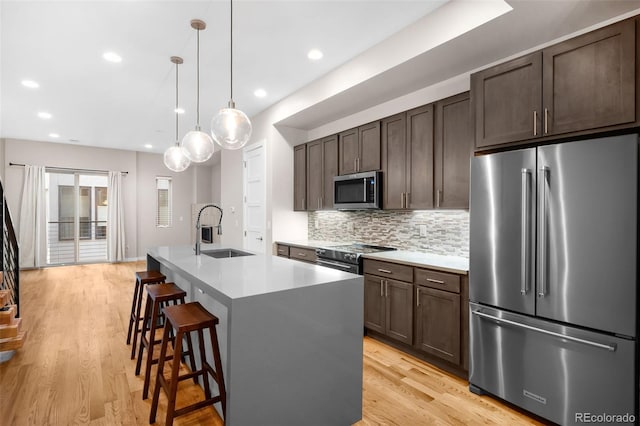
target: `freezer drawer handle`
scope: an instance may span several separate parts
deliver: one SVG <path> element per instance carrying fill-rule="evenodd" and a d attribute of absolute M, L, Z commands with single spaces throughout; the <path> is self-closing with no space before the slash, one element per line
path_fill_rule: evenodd
<path fill-rule="evenodd" d="M 522 211 L 521 216 L 521 294 L 525 296 L 529 289 L 529 277 L 530 273 L 529 252 L 529 248 L 530 244 L 529 240 L 530 234 L 530 201 L 531 197 L 530 190 L 530 184 L 531 170 L 524 168 L 521 171 L 521 181 L 522 185 L 521 200 L 521 207 Z"/>
<path fill-rule="evenodd" d="M 472 311 L 472 314 L 485 318 L 512 325 L 518 327 L 523 328 L 567 340 L 599 348 L 608 350 L 613 352 L 616 351 L 616 344 L 611 344 L 609 345 L 574 337 L 528 325 L 506 319 L 501 318 L 478 311 Z"/>

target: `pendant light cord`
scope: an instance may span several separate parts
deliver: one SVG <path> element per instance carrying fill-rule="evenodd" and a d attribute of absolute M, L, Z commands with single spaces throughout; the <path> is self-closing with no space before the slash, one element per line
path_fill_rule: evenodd
<path fill-rule="evenodd" d="M 179 142 L 178 135 L 179 135 L 178 128 L 179 122 L 178 115 L 179 117 L 178 108 L 179 103 L 178 100 L 178 64 L 176 61 L 176 87 L 175 94 L 176 102 L 175 107 L 176 123 L 176 144 L 180 143 Z"/>
<path fill-rule="evenodd" d="M 230 0 L 230 99 L 233 103 L 233 0 Z"/>
<path fill-rule="evenodd" d="M 200 63 L 199 56 L 199 37 L 200 29 L 197 29 L 197 122 L 196 124 L 197 130 L 200 130 L 199 119 L 199 67 Z"/>

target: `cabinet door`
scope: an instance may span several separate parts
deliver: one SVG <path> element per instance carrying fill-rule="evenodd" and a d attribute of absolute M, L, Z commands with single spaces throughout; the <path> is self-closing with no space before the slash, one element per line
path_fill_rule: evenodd
<path fill-rule="evenodd" d="M 407 163 L 407 196 L 406 206 L 410 209 L 428 209 L 433 207 L 433 168 L 434 164 L 433 127 L 433 103 L 425 106 L 411 110 L 407 112 L 407 137 L 409 148 Z"/>
<path fill-rule="evenodd" d="M 311 211 L 320 209 L 321 198 L 323 191 L 323 178 L 322 174 L 323 168 L 323 149 L 322 140 L 307 143 L 307 187 L 306 191 L 307 205 L 307 210 Z"/>
<path fill-rule="evenodd" d="M 358 172 L 381 170 L 381 161 L 380 122 L 377 121 L 358 128 L 360 150 L 358 164 Z"/>
<path fill-rule="evenodd" d="M 382 120 L 382 157 L 383 183 L 383 209 L 400 209 L 404 208 L 404 195 L 406 191 L 406 166 L 407 156 L 406 123 L 406 113 L 401 113 Z"/>
<path fill-rule="evenodd" d="M 543 81 L 545 117 L 547 122 L 544 128 L 548 134 L 558 134 L 634 122 L 636 117 L 635 106 L 635 21 L 626 20 L 560 43 L 543 50 Z"/>
<path fill-rule="evenodd" d="M 411 345 L 413 336 L 413 284 L 394 280 L 385 280 L 386 316 L 386 334 L 390 337 L 407 344 Z"/>
<path fill-rule="evenodd" d="M 364 275 L 364 324 L 366 328 L 382 333 L 385 333 L 385 312 L 386 306 L 384 292 L 384 279 L 369 275 Z"/>
<path fill-rule="evenodd" d="M 475 149 L 495 145 L 534 138 L 542 136 L 541 121 L 542 89 L 542 56 L 539 51 L 531 54 L 493 67 L 471 75 L 471 87 L 475 120 Z"/>
<path fill-rule="evenodd" d="M 359 152 L 358 129 L 354 129 L 348 130 L 339 134 L 339 174 L 342 175 L 356 173 L 356 163 L 358 160 Z"/>
<path fill-rule="evenodd" d="M 333 209 L 334 195 L 334 184 L 333 180 L 334 176 L 338 175 L 338 135 L 333 135 L 322 140 L 323 160 L 323 189 L 321 197 L 321 209 Z"/>
<path fill-rule="evenodd" d="M 473 139 L 471 131 L 469 92 L 439 101 L 435 105 L 435 151 L 434 182 L 436 191 L 435 198 L 435 208 L 456 209 L 469 209 L 470 159 L 473 154 Z"/>
<path fill-rule="evenodd" d="M 460 295 L 443 291 L 420 286 L 416 286 L 417 297 L 416 308 L 416 348 L 456 364 L 460 364 Z"/>
<path fill-rule="evenodd" d="M 305 197 L 306 199 L 306 145 L 299 145 L 294 148 L 294 211 L 304 211 L 306 208 Z"/>

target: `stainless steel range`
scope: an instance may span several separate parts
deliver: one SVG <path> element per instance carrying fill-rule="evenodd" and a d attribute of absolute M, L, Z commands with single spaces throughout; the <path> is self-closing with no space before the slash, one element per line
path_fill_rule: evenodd
<path fill-rule="evenodd" d="M 316 249 L 317 258 L 316 263 L 319 265 L 362 275 L 363 273 L 363 264 L 362 255 L 372 253 L 396 250 L 395 248 L 385 247 L 354 243 L 354 244 L 331 246 Z"/>

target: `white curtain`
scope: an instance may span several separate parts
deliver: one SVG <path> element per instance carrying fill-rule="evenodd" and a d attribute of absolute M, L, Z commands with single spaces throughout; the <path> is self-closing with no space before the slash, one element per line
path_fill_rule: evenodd
<path fill-rule="evenodd" d="M 20 250 L 20 268 L 26 268 L 39 267 L 45 264 L 46 260 L 46 224 L 45 167 L 39 166 L 26 165 L 24 168 L 24 181 L 21 206 L 20 211 L 19 238 Z"/>
<path fill-rule="evenodd" d="M 107 241 L 108 261 L 113 262 L 123 261 L 125 258 L 125 239 L 124 216 L 124 208 L 122 198 L 122 175 L 120 171 L 109 171 L 109 180 L 107 194 Z"/>

